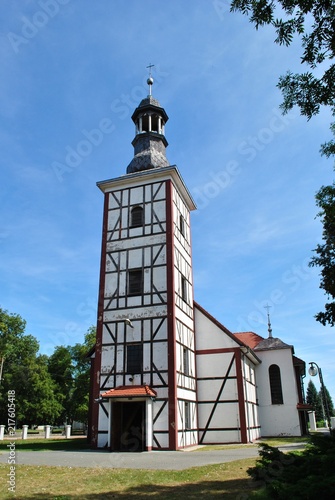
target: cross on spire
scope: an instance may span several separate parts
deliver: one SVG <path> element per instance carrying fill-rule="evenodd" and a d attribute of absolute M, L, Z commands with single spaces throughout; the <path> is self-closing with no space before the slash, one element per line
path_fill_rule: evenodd
<path fill-rule="evenodd" d="M 152 76 L 152 72 L 151 67 L 152 69 L 155 65 L 150 63 L 146 68 L 149 70 L 149 78 L 153 77 Z"/>
<path fill-rule="evenodd" d="M 149 70 L 149 76 L 147 80 L 147 84 L 149 85 L 149 96 L 153 95 L 152 94 L 152 86 L 154 81 L 152 77 L 152 69 L 155 65 L 150 63 L 146 68 Z"/>
<path fill-rule="evenodd" d="M 268 326 L 269 339 L 270 338 L 272 338 L 272 329 L 270 319 L 269 310 L 271 306 L 270 307 L 267 303 L 267 305 L 263 307 L 266 309 L 267 309 Z"/>

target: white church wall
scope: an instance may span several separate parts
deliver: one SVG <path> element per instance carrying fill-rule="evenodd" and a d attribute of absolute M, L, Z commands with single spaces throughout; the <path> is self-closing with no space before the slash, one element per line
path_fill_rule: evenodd
<path fill-rule="evenodd" d="M 196 346 L 197 350 L 203 350 L 223 348 L 236 348 L 238 345 L 236 341 L 230 337 L 220 328 L 207 317 L 196 307 L 194 309 L 195 322 L 196 340 Z"/>
<path fill-rule="evenodd" d="M 263 362 L 257 367 L 256 376 L 256 380 L 258 391 L 259 412 L 262 436 L 279 436 L 283 435 L 290 436 L 301 436 L 300 424 L 298 411 L 296 407 L 298 402 L 298 395 L 292 357 L 292 352 L 290 348 L 285 349 L 275 349 L 267 351 L 258 351 L 257 354 Z M 269 377 L 269 367 L 273 364 L 278 365 L 280 369 L 283 399 L 283 404 L 272 404 L 271 397 Z"/>

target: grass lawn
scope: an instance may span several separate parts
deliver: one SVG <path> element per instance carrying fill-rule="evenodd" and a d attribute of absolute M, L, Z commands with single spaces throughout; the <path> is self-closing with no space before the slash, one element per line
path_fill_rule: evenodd
<path fill-rule="evenodd" d="M 257 448 L 259 444 L 265 443 L 269 445 L 269 446 L 278 447 L 295 443 L 306 443 L 310 441 L 308 436 L 303 437 L 281 437 L 267 438 L 261 439 L 256 442 L 248 444 L 240 444 L 214 445 L 207 445 L 199 448 L 195 450 L 196 452 L 217 450 L 232 449 L 240 448 L 246 446 L 251 447 L 255 447 Z"/>
<path fill-rule="evenodd" d="M 16 490 L 15 494 L 8 492 L 8 480 L 9 464 L 0 464 L 0 499 L 8 499 L 12 498 L 30 500 L 92 500 L 100 498 L 108 499 L 117 498 L 158 498 L 162 500 L 171 498 L 196 499 L 200 498 L 217 499 L 223 496 L 227 500 L 248 498 L 257 489 L 255 484 L 249 477 L 246 472 L 249 467 L 254 466 L 256 458 L 241 460 L 224 464 L 211 465 L 180 471 L 86 468 L 16 465 Z M 38 439 L 30 438 L 26 440 L 15 440 L 17 450 L 25 451 L 70 450 L 90 449 L 86 438 L 62 439 Z M 306 438 L 274 438 L 261 440 L 273 446 L 278 446 L 295 442 L 306 442 Z M 237 445 L 206 446 L 195 451 L 203 451 L 217 449 L 223 449 L 257 445 Z M 0 442 L 0 453 L 8 452 L 8 440 Z"/>
<path fill-rule="evenodd" d="M 19 439 L 15 439 L 15 445 L 17 450 L 26 451 L 35 451 L 58 450 L 73 450 L 90 449 L 89 445 L 86 438 L 61 439 L 59 438 L 56 439 L 30 438 L 26 440 Z M 7 452 L 8 448 L 7 447 L 10 441 L 9 440 L 0 441 L 0 453 Z"/>
<path fill-rule="evenodd" d="M 7 483 L 8 465 L 0 464 L 0 499 L 7 499 L 12 498 L 30 500 L 42 499 L 55 500 L 92 500 L 100 498 L 109 499 L 122 498 L 126 499 L 137 498 L 182 499 L 218 499 L 223 497 L 227 500 L 241 498 L 247 498 L 255 489 L 255 485 L 246 473 L 247 468 L 254 465 L 256 459 L 247 459 L 229 463 L 193 468 L 181 471 L 115 469 L 35 466 L 18 465 L 16 469 L 16 493 L 7 493 Z"/>

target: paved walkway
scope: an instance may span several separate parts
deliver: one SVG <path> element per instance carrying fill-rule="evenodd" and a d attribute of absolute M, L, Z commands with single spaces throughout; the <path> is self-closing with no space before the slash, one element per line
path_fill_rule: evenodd
<path fill-rule="evenodd" d="M 113 453 L 106 451 L 93 451 L 89 450 L 71 451 L 48 451 L 28 452 L 16 450 L 16 464 L 72 467 L 105 468 L 119 468 L 142 469 L 165 470 L 181 470 L 193 467 L 229 462 L 241 459 L 258 457 L 258 447 L 247 446 L 234 449 L 230 449 L 210 451 L 194 451 L 180 452 L 158 451 L 138 453 Z M 279 448 L 285 451 L 290 451 L 294 449 L 301 449 L 305 446 L 301 444 L 292 444 Z M 9 453 L 1 452 L 0 457 L 0 463 L 7 463 Z"/>

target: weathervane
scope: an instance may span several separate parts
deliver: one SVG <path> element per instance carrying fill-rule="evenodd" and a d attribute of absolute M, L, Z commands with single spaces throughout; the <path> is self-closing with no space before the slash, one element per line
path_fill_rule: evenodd
<path fill-rule="evenodd" d="M 267 309 L 268 326 L 269 339 L 270 338 L 272 338 L 272 331 L 270 319 L 269 310 L 271 306 L 270 307 L 267 303 L 267 305 L 263 307 L 266 309 Z"/>
<path fill-rule="evenodd" d="M 147 84 L 149 85 L 149 96 L 153 95 L 152 94 L 152 86 L 154 81 L 152 77 L 152 69 L 155 65 L 150 63 L 147 67 L 147 68 L 149 71 L 149 76 L 147 80 Z"/>

